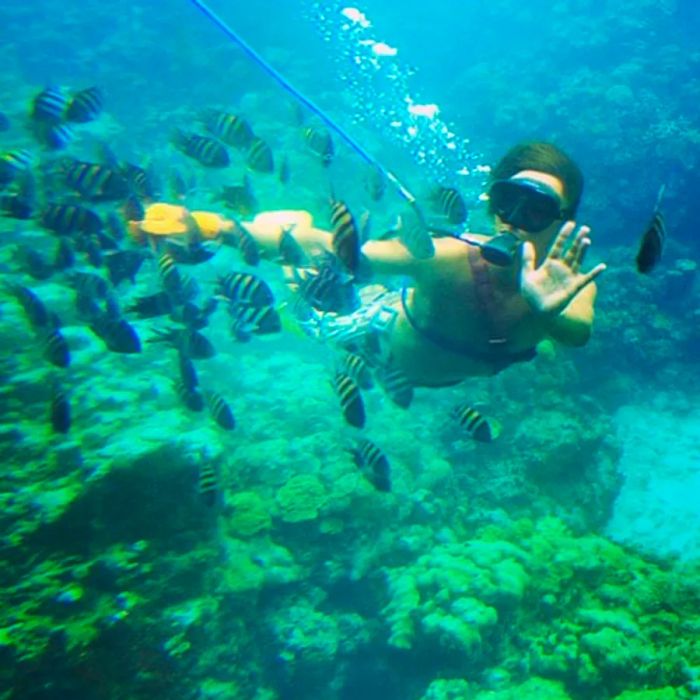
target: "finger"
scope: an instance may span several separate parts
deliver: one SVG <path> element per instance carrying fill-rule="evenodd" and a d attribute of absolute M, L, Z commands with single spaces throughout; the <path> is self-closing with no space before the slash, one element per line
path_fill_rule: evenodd
<path fill-rule="evenodd" d="M 567 240 L 575 228 L 575 221 L 567 221 L 561 228 L 547 256 L 553 259 L 560 258 Z"/>
<path fill-rule="evenodd" d="M 521 262 L 521 275 L 525 274 L 534 270 L 535 268 L 535 250 L 534 245 L 530 242 L 526 242 L 522 245 Z"/>
<path fill-rule="evenodd" d="M 572 244 L 569 247 L 564 256 L 564 262 L 573 267 L 574 264 L 581 254 L 581 248 L 585 246 L 584 241 L 592 230 L 587 226 L 582 226 L 577 232 Z"/>
<path fill-rule="evenodd" d="M 607 268 L 607 264 L 601 263 L 594 268 L 590 271 L 584 275 L 581 275 L 578 283 L 577 284 L 577 293 L 589 284 L 603 272 Z"/>
<path fill-rule="evenodd" d="M 572 256 L 572 259 L 570 263 L 570 267 L 573 272 L 577 273 L 582 265 L 588 250 L 591 244 L 591 239 L 583 236 L 577 244 L 576 250 Z"/>

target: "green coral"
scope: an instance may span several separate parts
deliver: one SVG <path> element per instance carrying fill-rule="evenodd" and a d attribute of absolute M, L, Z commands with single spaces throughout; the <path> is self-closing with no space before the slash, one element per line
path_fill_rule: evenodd
<path fill-rule="evenodd" d="M 250 491 L 243 491 L 235 494 L 228 499 L 228 505 L 231 510 L 231 514 L 227 521 L 227 526 L 232 536 L 246 538 L 268 530 L 271 526 L 271 519 L 268 506 L 257 493 Z"/>
<path fill-rule="evenodd" d="M 308 474 L 300 474 L 290 478 L 276 493 L 276 500 L 280 510 L 281 519 L 286 522 L 293 523 L 314 520 L 318 517 L 319 511 L 326 502 L 326 491 L 324 485 L 316 476 Z"/>

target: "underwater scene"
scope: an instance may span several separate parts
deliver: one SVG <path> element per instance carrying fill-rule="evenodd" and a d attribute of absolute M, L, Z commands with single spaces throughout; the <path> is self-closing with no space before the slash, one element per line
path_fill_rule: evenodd
<path fill-rule="evenodd" d="M 362 5 L 324 0 L 134 0 L 124 3 L 30 0 L 0 6 L 0 506 L 0 700 L 686 700 L 700 697 L 700 248 L 695 204 L 700 192 L 700 4 L 696 0 L 362 1 Z"/>

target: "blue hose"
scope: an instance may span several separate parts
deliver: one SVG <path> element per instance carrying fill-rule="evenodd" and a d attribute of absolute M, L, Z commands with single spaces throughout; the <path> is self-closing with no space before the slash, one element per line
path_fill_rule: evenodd
<path fill-rule="evenodd" d="M 266 61 L 202 0 L 191 0 L 192 4 L 200 10 L 204 15 L 224 32 L 229 39 L 235 43 L 257 64 L 289 93 L 296 99 L 316 115 L 331 129 L 336 133 L 367 163 L 374 166 L 394 185 L 401 196 L 415 209 L 420 221 L 424 222 L 422 214 L 418 208 L 415 196 L 407 189 L 394 173 L 387 170 L 377 161 L 334 121 L 308 98 L 296 89 L 288 80 Z"/>

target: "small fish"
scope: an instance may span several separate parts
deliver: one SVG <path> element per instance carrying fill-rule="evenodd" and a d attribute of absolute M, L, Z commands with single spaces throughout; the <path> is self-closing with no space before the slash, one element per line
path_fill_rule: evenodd
<path fill-rule="evenodd" d="M 15 180 L 20 173 L 27 172 L 31 167 L 33 159 L 31 152 L 25 149 L 16 149 L 3 153 L 0 157 L 0 187 L 6 186 Z"/>
<path fill-rule="evenodd" d="M 347 423 L 352 426 L 359 428 L 364 427 L 366 419 L 364 403 L 357 383 L 353 378 L 342 372 L 336 373 L 332 383 L 334 389 L 340 400 L 343 416 Z"/>
<path fill-rule="evenodd" d="M 220 201 L 228 208 L 242 216 L 251 216 L 257 211 L 258 203 L 254 194 L 250 178 L 246 175 L 241 185 L 234 185 L 224 187 L 214 201 Z"/>
<path fill-rule="evenodd" d="M 78 239 L 78 249 L 85 253 L 88 261 L 93 267 L 101 267 L 103 260 L 102 247 L 101 249 L 100 239 L 94 234 L 89 234 Z"/>
<path fill-rule="evenodd" d="M 92 234 L 102 230 L 103 222 L 97 213 L 90 209 L 79 205 L 54 203 L 46 206 L 40 213 L 39 222 L 43 227 L 60 235 L 68 235 L 76 233 Z"/>
<path fill-rule="evenodd" d="M 481 442 L 492 442 L 498 435 L 498 427 L 496 423 L 484 417 L 478 410 L 467 404 L 459 404 L 450 411 L 450 416 L 475 440 Z"/>
<path fill-rule="evenodd" d="M 164 289 L 172 298 L 173 302 L 178 303 L 183 303 L 192 299 L 197 294 L 197 285 L 194 279 L 184 274 L 180 273 L 176 266 L 176 262 L 173 256 L 170 252 L 165 252 L 158 258 L 158 266 L 161 279 Z"/>
<path fill-rule="evenodd" d="M 37 130 L 36 134 L 40 143 L 50 150 L 62 150 L 68 146 L 74 138 L 74 131 L 70 125 L 66 124 L 53 124 Z"/>
<path fill-rule="evenodd" d="M 127 233 L 124 219 L 116 212 L 112 211 L 107 214 L 104 223 L 107 231 L 114 241 L 123 241 L 126 237 Z"/>
<path fill-rule="evenodd" d="M 232 411 L 229 405 L 221 395 L 216 392 L 212 391 L 207 393 L 207 404 L 211 415 L 215 422 L 222 428 L 229 431 L 235 428 L 236 422 Z"/>
<path fill-rule="evenodd" d="M 360 388 L 366 390 L 372 388 L 373 382 L 371 372 L 366 361 L 361 355 L 351 352 L 345 352 L 341 360 L 337 362 L 337 371 L 352 377 L 357 383 Z"/>
<path fill-rule="evenodd" d="M 248 149 L 254 139 L 254 133 L 249 123 L 242 117 L 235 114 L 213 110 L 208 110 L 203 116 L 202 120 L 207 131 L 208 131 L 226 144 L 235 148 L 242 149 Z"/>
<path fill-rule="evenodd" d="M 212 296 L 201 308 L 192 302 L 186 302 L 174 309 L 170 316 L 172 320 L 182 324 L 191 330 L 199 330 L 207 326 L 209 322 L 209 317 L 218 306 L 218 300 Z"/>
<path fill-rule="evenodd" d="M 115 318 L 106 313 L 93 320 L 90 326 L 91 330 L 99 337 L 103 340 L 109 350 L 116 353 L 125 354 L 135 354 L 141 352 L 141 342 L 135 329 L 124 318 Z"/>
<path fill-rule="evenodd" d="M 659 208 L 665 192 L 665 186 L 662 186 L 659 191 L 654 212 L 650 221 L 640 240 L 636 261 L 637 270 L 643 274 L 648 274 L 654 269 L 660 260 L 663 252 L 666 236 L 666 228 L 664 218 Z"/>
<path fill-rule="evenodd" d="M 71 122 L 84 123 L 95 120 L 101 113 L 103 109 L 104 96 L 101 90 L 96 85 L 76 92 L 67 107 L 66 112 L 66 119 Z"/>
<path fill-rule="evenodd" d="M 189 387 L 182 381 L 175 381 L 175 389 L 182 404 L 189 410 L 195 412 L 200 412 L 204 410 L 205 406 L 205 401 L 204 397 L 197 387 L 196 385 Z"/>
<path fill-rule="evenodd" d="M 145 207 L 139 198 L 134 193 L 130 193 L 125 199 L 122 205 L 121 210 L 124 220 L 128 222 L 131 221 L 142 221 L 146 215 Z"/>
<path fill-rule="evenodd" d="M 307 127 L 303 129 L 303 135 L 307 145 L 311 152 L 320 157 L 323 166 L 328 167 L 332 162 L 334 155 L 334 144 L 330 133 L 327 129 L 319 127 Z"/>
<path fill-rule="evenodd" d="M 232 236 L 236 241 L 236 246 L 240 251 L 245 263 L 251 266 L 257 266 L 260 261 L 260 250 L 256 240 L 243 225 L 238 222 L 234 221 L 234 225 L 231 231 L 227 233 L 227 236 Z"/>
<path fill-rule="evenodd" d="M 261 137 L 255 137 L 252 142 L 249 149 L 246 162 L 249 168 L 254 171 L 264 173 L 269 173 L 274 172 L 275 166 L 273 153 L 271 147 Z"/>
<path fill-rule="evenodd" d="M 54 318 L 42 301 L 33 291 L 26 287 L 18 284 L 9 283 L 4 286 L 5 291 L 14 297 L 22 307 L 26 317 L 30 325 L 35 331 L 55 326 Z"/>
<path fill-rule="evenodd" d="M 106 298 L 110 290 L 108 281 L 96 274 L 88 272 L 75 272 L 69 276 L 69 282 L 71 286 L 77 294 L 95 298 L 104 299 Z"/>
<path fill-rule="evenodd" d="M 367 171 L 367 174 L 365 180 L 365 187 L 373 202 L 379 202 L 383 197 L 386 190 L 386 178 L 382 170 L 376 165 L 371 165 Z"/>
<path fill-rule="evenodd" d="M 282 264 L 294 267 L 300 267 L 304 265 L 308 262 L 307 256 L 303 248 L 296 240 L 292 233 L 293 227 L 282 228 L 278 244 L 278 250 Z"/>
<path fill-rule="evenodd" d="M 337 313 L 341 315 L 348 314 L 359 307 L 359 299 L 352 283 L 352 278 L 342 271 L 340 262 L 333 254 L 327 253 L 321 258 L 317 269 L 302 268 L 294 270 L 294 283 L 289 286 L 298 292 L 303 301 L 317 311 Z"/>
<path fill-rule="evenodd" d="M 54 271 L 53 267 L 40 252 L 33 248 L 25 245 L 17 246 L 15 257 L 24 271 L 26 271 L 34 280 L 45 280 L 52 276 Z"/>
<path fill-rule="evenodd" d="M 268 284 L 261 278 L 250 273 L 242 272 L 232 272 L 222 278 L 218 278 L 216 293 L 225 300 L 258 308 L 274 305 L 274 296 Z"/>
<path fill-rule="evenodd" d="M 467 206 L 462 196 L 456 188 L 441 186 L 432 193 L 431 200 L 433 204 L 441 213 L 447 217 L 449 223 L 457 225 L 465 222 L 467 217 Z"/>
<path fill-rule="evenodd" d="M 282 327 L 280 315 L 273 306 L 256 307 L 244 304 L 230 304 L 229 313 L 233 321 L 231 328 L 232 335 L 240 342 L 247 342 L 252 339 L 252 335 L 265 335 L 280 332 Z"/>
<path fill-rule="evenodd" d="M 230 158 L 227 150 L 221 143 L 210 137 L 196 134 L 191 134 L 181 131 L 177 131 L 172 138 L 172 142 L 175 147 L 187 156 L 195 160 L 205 167 L 216 168 L 224 168 L 230 166 Z"/>
<path fill-rule="evenodd" d="M 199 466 L 198 481 L 198 489 L 201 497 L 206 506 L 210 507 L 214 507 L 217 502 L 219 494 L 219 479 L 217 471 L 210 463 L 206 462 Z"/>
<path fill-rule="evenodd" d="M 344 202 L 336 200 L 332 203 L 331 212 L 331 223 L 333 230 L 332 247 L 335 254 L 351 274 L 356 274 L 359 268 L 360 256 L 360 234 L 355 220 L 348 207 Z"/>
<path fill-rule="evenodd" d="M 75 265 L 75 252 L 71 239 L 66 236 L 60 236 L 54 253 L 53 266 L 56 270 L 63 271 L 72 267 Z"/>
<path fill-rule="evenodd" d="M 125 308 L 125 313 L 134 312 L 140 319 L 153 318 L 171 313 L 174 307 L 171 297 L 166 291 L 161 291 L 150 295 L 137 297 L 134 300 L 130 305 Z"/>
<path fill-rule="evenodd" d="M 47 124 L 57 124 L 62 121 L 68 102 L 68 98 L 64 92 L 58 87 L 47 87 L 35 96 L 32 103 L 31 116 L 35 121 Z"/>
<path fill-rule="evenodd" d="M 386 366 L 378 370 L 377 375 L 378 380 L 384 391 L 391 401 L 396 405 L 407 410 L 413 399 L 413 388 L 403 371 L 390 361 Z"/>
<path fill-rule="evenodd" d="M 67 392 L 57 385 L 52 386 L 49 417 L 52 428 L 55 433 L 67 434 L 71 426 L 71 408 Z"/>
<path fill-rule="evenodd" d="M 20 220 L 27 220 L 33 217 L 34 211 L 33 203 L 14 193 L 13 195 L 3 195 L 0 199 L 0 212 L 5 216 Z"/>
<path fill-rule="evenodd" d="M 140 200 L 145 199 L 151 201 L 161 198 L 162 193 L 161 183 L 158 176 L 153 167 L 146 168 L 127 162 L 123 168 L 123 176 L 126 178 L 130 193 Z"/>
<path fill-rule="evenodd" d="M 65 368 L 69 366 L 71 358 L 70 351 L 68 344 L 60 330 L 55 328 L 48 330 L 42 340 L 44 348 L 43 357 L 56 367 Z"/>
<path fill-rule="evenodd" d="M 178 350 L 178 358 L 180 378 L 182 385 L 188 390 L 193 390 L 198 386 L 199 382 L 197 373 L 193 361 L 184 353 Z"/>
<path fill-rule="evenodd" d="M 107 268 L 109 278 L 113 286 L 117 286 L 124 280 L 129 280 L 132 284 L 136 284 L 136 275 L 145 259 L 144 253 L 139 250 L 124 249 L 122 250 L 111 250 L 106 253 L 103 258 L 105 267 Z"/>
<path fill-rule="evenodd" d="M 68 187 L 87 199 L 96 202 L 123 200 L 129 193 L 129 183 L 126 177 L 120 172 L 111 167 L 100 164 L 72 159 L 66 159 L 63 165 L 65 182 Z"/>
<path fill-rule="evenodd" d="M 280 183 L 285 185 L 289 183 L 291 176 L 289 160 L 286 154 L 282 158 L 278 171 L 278 178 Z"/>
<path fill-rule="evenodd" d="M 154 329 L 155 336 L 150 338 L 147 342 L 164 342 L 166 343 L 191 359 L 208 359 L 216 356 L 216 350 L 210 341 L 202 334 L 196 330 L 175 328 L 169 328 L 164 330 Z"/>
<path fill-rule="evenodd" d="M 172 169 L 169 180 L 170 190 L 172 197 L 179 202 L 184 202 L 190 192 L 196 188 L 196 182 L 192 182 L 192 178 L 188 181 L 182 173 L 182 172 L 176 169 Z"/>
<path fill-rule="evenodd" d="M 403 215 L 399 216 L 397 224 L 396 231 L 401 242 L 415 259 L 425 259 L 433 257 L 435 251 L 433 241 L 426 223 L 421 215 L 414 211 L 407 211 Z"/>
<path fill-rule="evenodd" d="M 378 491 L 385 492 L 391 492 L 391 484 L 390 465 L 386 456 L 375 443 L 368 439 L 361 439 L 354 447 L 349 450 L 357 467 L 361 470 L 363 474 Z"/>

